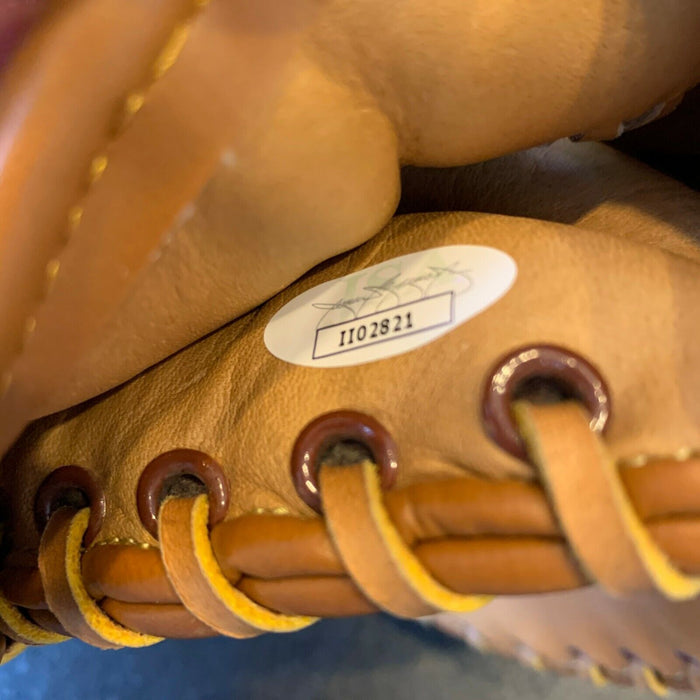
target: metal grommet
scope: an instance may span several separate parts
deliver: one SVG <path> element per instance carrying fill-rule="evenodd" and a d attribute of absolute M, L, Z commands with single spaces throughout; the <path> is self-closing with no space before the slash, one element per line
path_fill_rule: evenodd
<path fill-rule="evenodd" d="M 229 484 L 221 465 L 205 453 L 190 449 L 177 449 L 161 454 L 150 462 L 144 470 L 139 480 L 137 488 L 137 506 L 140 519 L 145 528 L 154 538 L 158 540 L 158 514 L 163 492 L 166 482 L 178 477 L 193 477 L 204 485 L 208 494 L 210 507 L 208 524 L 212 527 L 224 519 L 228 510 L 229 498 Z"/>
<path fill-rule="evenodd" d="M 611 401 L 607 385 L 598 370 L 586 360 L 569 350 L 551 345 L 539 345 L 520 348 L 501 359 L 492 369 L 484 389 L 482 404 L 482 422 L 488 434 L 498 445 L 511 454 L 521 459 L 527 459 L 525 448 L 511 413 L 511 405 L 526 384 L 539 380 L 556 385 L 566 397 L 580 401 L 585 405 L 591 416 L 590 427 L 597 432 L 604 432 L 611 414 Z"/>
<path fill-rule="evenodd" d="M 389 489 L 395 483 L 398 465 L 396 444 L 387 430 L 375 419 L 365 414 L 350 410 L 341 410 L 319 416 L 306 426 L 299 435 L 292 450 L 291 463 L 291 475 L 298 494 L 305 503 L 318 512 L 322 510 L 317 475 L 320 460 L 332 445 L 346 441 L 353 441 L 367 447 L 379 469 L 382 488 Z"/>
<path fill-rule="evenodd" d="M 90 519 L 83 540 L 84 546 L 89 546 L 96 538 L 101 528 L 105 516 L 106 506 L 104 492 L 91 472 L 84 468 L 73 465 L 68 465 L 60 468 L 51 473 L 43 482 L 37 491 L 34 510 L 36 526 L 39 532 L 43 531 L 54 512 L 61 507 L 71 507 L 77 510 L 86 507 L 90 507 Z"/>

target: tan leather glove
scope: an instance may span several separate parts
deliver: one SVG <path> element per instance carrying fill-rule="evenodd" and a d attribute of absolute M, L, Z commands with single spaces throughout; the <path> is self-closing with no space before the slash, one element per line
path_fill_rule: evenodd
<path fill-rule="evenodd" d="M 657 5 L 641 0 L 588 0 L 574 4 L 554 0 L 483 2 L 421 2 L 181 0 L 71 0 L 50 3 L 2 75 L 0 110 L 0 450 L 4 450 L 28 420 L 74 404 L 110 388 L 264 301 L 316 264 L 366 241 L 388 221 L 399 198 L 399 164 L 454 165 L 478 161 L 568 135 L 609 136 L 663 112 L 700 77 L 700 5 L 694 0 L 673 0 Z"/>
<path fill-rule="evenodd" d="M 600 149 L 579 146 L 520 155 L 462 172 L 448 207 L 527 215 L 574 226 L 479 215 L 400 219 L 380 238 L 351 256 L 317 271 L 281 296 L 105 397 L 34 424 L 4 460 L 2 481 L 8 500 L 0 609 L 11 657 L 25 643 L 57 641 L 65 632 L 102 646 L 149 644 L 157 637 L 292 631 L 326 615 L 359 614 L 381 608 L 412 617 L 449 609 L 438 624 L 532 663 L 655 688 L 693 686 L 697 641 L 695 592 L 694 491 L 699 427 L 693 317 L 681 312 L 697 306 L 697 198 L 668 180 L 655 180 Z M 566 135 L 606 137 L 658 115 L 698 78 L 698 5 L 679 1 L 654 10 L 640 2 L 503 4 L 437 5 L 427 18 L 422 4 L 315 3 L 151 2 L 72 2 L 53 4 L 5 73 L 0 102 L 1 356 L 6 393 L 0 404 L 1 450 L 30 418 L 72 405 L 116 384 L 258 304 L 316 263 L 370 238 L 389 217 L 398 199 L 398 164 L 448 165 L 472 162 Z M 485 246 L 515 261 L 483 301 L 483 260 L 472 248 L 462 267 L 411 258 L 420 269 L 395 280 L 396 262 L 363 292 L 317 299 L 311 329 L 292 316 L 281 335 L 315 342 L 295 349 L 321 364 L 364 354 L 365 364 L 320 368 L 288 364 L 286 342 L 270 342 L 286 360 L 268 353 L 262 338 L 275 312 L 317 284 L 419 251 L 448 245 Z M 486 387 L 504 388 L 513 369 L 523 366 L 539 378 L 520 379 L 518 421 L 481 405 Z M 362 413 L 336 427 L 308 422 L 338 408 Z M 412 173 L 406 206 L 430 195 L 422 173 Z M 205 479 L 213 498 L 209 530 L 206 498 L 196 499 L 196 479 Z M 384 486 L 397 482 L 380 498 L 367 457 L 379 464 Z M 541 41 L 544 20 L 559 29 L 551 42 Z M 322 506 L 323 517 L 314 516 L 306 501 Z M 536 177 L 511 177 L 520 168 Z"/>
<path fill-rule="evenodd" d="M 700 303 L 699 262 L 657 246 L 561 224 L 492 215 L 454 213 L 401 217 L 357 251 L 320 267 L 261 307 L 101 398 L 33 424 L 3 461 L 2 480 L 10 505 L 0 607 L 7 638 L 39 644 L 66 632 L 98 646 L 147 645 L 163 636 L 248 635 L 303 628 L 319 616 L 363 614 L 380 608 L 405 617 L 462 612 L 470 639 L 560 670 L 621 682 L 690 688 L 695 683 L 690 657 L 700 655 L 697 539 L 700 354 L 694 310 Z"/>

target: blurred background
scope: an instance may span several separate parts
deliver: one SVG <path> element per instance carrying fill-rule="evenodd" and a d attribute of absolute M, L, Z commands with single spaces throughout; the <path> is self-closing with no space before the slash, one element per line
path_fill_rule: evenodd
<path fill-rule="evenodd" d="M 29 649 L 0 669 L 0 699 L 64 699 L 80 697 L 103 700 L 139 697 L 188 699 L 239 698 L 299 700 L 349 698 L 459 698 L 463 700 L 650 700 L 651 693 L 617 688 L 596 688 L 586 681 L 560 677 L 524 668 L 515 662 L 484 655 L 439 632 L 416 624 L 379 615 L 345 620 L 326 620 L 293 635 L 272 635 L 242 641 L 219 638 L 187 641 L 170 641 L 142 650 L 101 651 L 73 641 L 49 647 Z"/>

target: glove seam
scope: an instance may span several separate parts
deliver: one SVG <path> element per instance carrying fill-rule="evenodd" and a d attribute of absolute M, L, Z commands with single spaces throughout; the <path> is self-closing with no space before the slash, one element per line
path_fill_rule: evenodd
<path fill-rule="evenodd" d="M 129 92 L 118 109 L 117 125 L 105 144 L 92 159 L 87 169 L 86 184 L 78 200 L 69 207 L 59 251 L 46 262 L 43 278 L 43 288 L 38 295 L 33 311 L 25 319 L 22 325 L 19 348 L 0 379 L 0 401 L 7 395 L 14 382 L 14 368 L 23 355 L 31 338 L 35 334 L 38 315 L 50 296 L 61 268 L 60 257 L 64 254 L 80 225 L 84 214 L 86 200 L 104 174 L 109 165 L 108 149 L 121 137 L 145 103 L 147 94 L 156 83 L 168 73 L 179 57 L 188 37 L 191 26 L 199 11 L 208 5 L 211 0 L 192 0 L 193 9 L 189 18 L 176 24 L 152 64 L 150 81 L 145 85 Z"/>

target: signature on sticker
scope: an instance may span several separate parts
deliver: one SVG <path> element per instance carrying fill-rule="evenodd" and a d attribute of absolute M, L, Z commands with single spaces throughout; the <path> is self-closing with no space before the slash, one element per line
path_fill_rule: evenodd
<path fill-rule="evenodd" d="M 386 312 L 401 306 L 447 292 L 455 296 L 463 294 L 471 288 L 473 283 L 468 270 L 462 268 L 459 262 L 446 265 L 429 265 L 418 275 L 404 275 L 396 261 L 393 261 L 365 276 L 354 276 L 348 280 L 346 294 L 335 301 L 313 303 L 313 307 L 324 312 L 318 322 L 317 329 L 323 328 L 372 315 L 381 312 Z M 392 333 L 391 327 L 407 327 L 414 324 L 409 312 L 407 317 L 401 317 L 400 321 L 394 321 L 394 326 L 381 325 L 376 329 L 377 333 L 387 335 Z M 376 331 L 371 325 L 368 331 L 371 335 Z M 350 334 L 342 340 L 350 342 Z"/>

